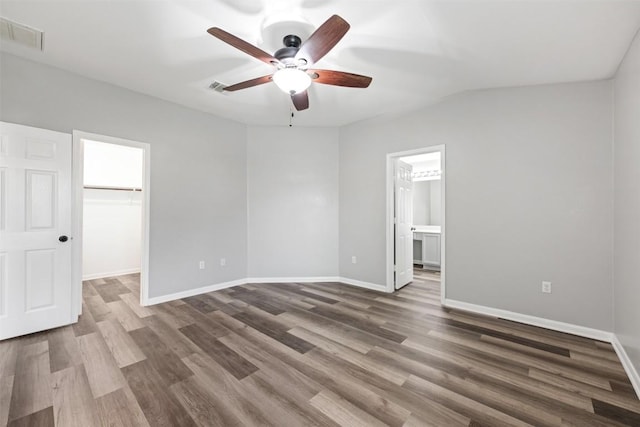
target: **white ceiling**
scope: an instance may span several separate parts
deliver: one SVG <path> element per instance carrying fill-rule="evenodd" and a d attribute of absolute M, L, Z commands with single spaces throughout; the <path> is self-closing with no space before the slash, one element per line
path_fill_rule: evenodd
<path fill-rule="evenodd" d="M 275 33 L 293 28 L 311 31 L 333 14 L 339 14 L 351 24 L 351 29 L 335 48 L 317 64 L 317 68 L 335 69 L 373 76 L 369 89 L 354 89 L 315 84 L 310 88 L 310 109 L 296 114 L 295 125 L 335 126 L 387 114 L 398 114 L 431 104 L 451 94 L 473 89 L 604 79 L 613 75 L 640 24 L 640 0 L 506 0 L 496 1 L 474 0 L 348 0 L 126 0 L 118 1 L 0 0 L 0 15 L 45 31 L 44 52 L 33 51 L 10 42 L 2 42 L 1 50 L 217 115 L 250 124 L 275 125 L 288 124 L 291 104 L 288 96 L 271 83 L 237 92 L 220 94 L 207 88 L 214 80 L 230 84 L 271 73 L 271 67 L 206 34 L 208 28 L 218 26 L 270 52 L 278 48 L 272 40 L 280 38 Z M 262 32 L 264 22 L 291 21 L 291 14 L 303 18 L 309 23 L 276 25 Z"/>

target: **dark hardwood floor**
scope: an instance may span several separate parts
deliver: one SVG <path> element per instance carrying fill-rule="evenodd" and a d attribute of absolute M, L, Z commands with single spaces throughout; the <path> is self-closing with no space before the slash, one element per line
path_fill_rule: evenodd
<path fill-rule="evenodd" d="M 139 278 L 135 275 L 84 282 L 84 313 L 75 325 L 0 342 L 0 425 L 23 426 L 243 426 L 262 425 L 285 426 L 526 426 L 640 426 L 640 403 L 610 344 L 492 318 L 440 308 L 438 275 L 417 270 L 415 281 L 391 296 L 335 283 L 247 285 L 149 307 L 138 306 Z"/>

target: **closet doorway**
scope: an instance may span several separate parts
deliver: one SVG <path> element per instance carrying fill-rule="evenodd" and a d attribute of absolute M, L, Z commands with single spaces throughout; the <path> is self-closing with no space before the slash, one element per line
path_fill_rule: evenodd
<path fill-rule="evenodd" d="M 138 282 L 138 278 L 133 276 L 139 274 L 140 292 L 139 303 L 145 306 L 148 299 L 149 200 L 149 170 L 150 148 L 148 144 L 116 138 L 74 131 L 74 166 L 76 229 L 74 234 L 79 241 L 75 244 L 74 267 L 77 287 L 76 302 L 82 305 L 82 282 L 86 280 L 102 280 L 115 277 L 122 281 Z"/>

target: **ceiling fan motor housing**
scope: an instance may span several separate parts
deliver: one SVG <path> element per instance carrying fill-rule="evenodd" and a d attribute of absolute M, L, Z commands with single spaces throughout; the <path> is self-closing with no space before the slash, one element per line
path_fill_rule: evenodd
<path fill-rule="evenodd" d="M 280 49 L 275 52 L 274 57 L 284 64 L 288 64 L 292 63 L 301 45 L 301 40 L 299 36 L 293 35 L 288 35 L 283 38 L 283 43 L 285 47 Z"/>

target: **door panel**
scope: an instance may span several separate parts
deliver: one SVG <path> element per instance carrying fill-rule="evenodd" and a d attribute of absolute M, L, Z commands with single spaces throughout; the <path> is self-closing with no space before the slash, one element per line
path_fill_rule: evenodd
<path fill-rule="evenodd" d="M 409 283 L 413 280 L 413 233 L 411 229 L 413 220 L 413 199 L 412 166 L 397 159 L 396 158 L 395 163 L 394 185 L 395 196 L 395 289 L 399 289 Z"/>
<path fill-rule="evenodd" d="M 56 149 L 57 143 L 54 141 L 44 140 L 46 139 L 26 138 L 26 159 L 37 159 L 54 160 L 56 156 Z"/>
<path fill-rule="evenodd" d="M 0 168 L 0 232 L 5 231 L 6 219 L 6 168 Z"/>
<path fill-rule="evenodd" d="M 77 317 L 72 315 L 71 304 L 71 240 L 63 242 L 58 241 L 59 236 L 71 234 L 71 135 L 40 129 L 0 122 L 0 141 L 2 146 L 0 152 L 0 340 L 76 322 Z"/>
<path fill-rule="evenodd" d="M 27 170 L 26 175 L 27 189 L 26 198 L 27 222 L 26 231 L 33 231 L 49 229 L 54 228 L 56 223 L 56 209 L 55 202 L 57 198 L 56 172 Z"/>
<path fill-rule="evenodd" d="M 55 269 L 55 249 L 40 249 L 25 252 L 26 290 L 26 312 L 38 309 L 50 307 L 54 305 Z"/>

